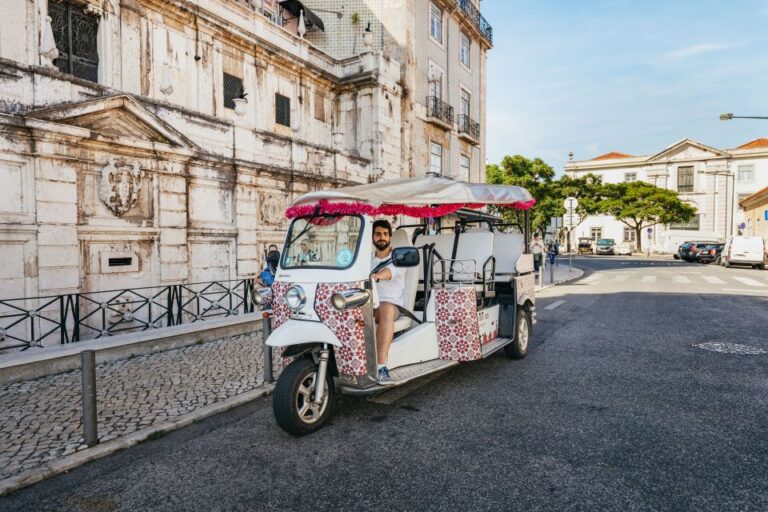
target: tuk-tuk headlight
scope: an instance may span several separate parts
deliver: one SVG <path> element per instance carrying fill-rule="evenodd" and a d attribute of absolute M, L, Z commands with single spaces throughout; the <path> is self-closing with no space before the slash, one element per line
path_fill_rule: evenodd
<path fill-rule="evenodd" d="M 254 305 L 260 306 L 267 302 L 271 299 L 272 294 L 272 290 L 268 286 L 263 288 L 256 288 L 252 290 L 251 297 Z"/>
<path fill-rule="evenodd" d="M 300 309 L 305 305 L 306 301 L 306 295 L 304 289 L 298 285 L 294 285 L 287 290 L 285 296 L 285 300 L 287 305 L 292 311 L 296 311 Z"/>
<path fill-rule="evenodd" d="M 361 306 L 367 303 L 371 295 L 368 290 L 354 288 L 335 293 L 331 296 L 331 302 L 334 308 L 339 311 L 356 308 Z"/>

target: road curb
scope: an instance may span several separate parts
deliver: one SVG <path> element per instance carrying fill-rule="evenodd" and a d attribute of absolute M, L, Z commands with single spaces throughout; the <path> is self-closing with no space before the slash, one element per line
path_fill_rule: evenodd
<path fill-rule="evenodd" d="M 268 395 L 274 390 L 274 384 L 266 384 L 258 388 L 233 397 L 229 399 L 206 406 L 176 418 L 132 433 L 123 437 L 109 441 L 47 463 L 14 476 L 0 480 L 0 496 L 4 496 L 12 492 L 52 477 L 69 471 L 88 462 L 93 461 L 140 443 L 157 434 L 164 434 L 184 427 L 211 416 L 222 413 Z"/>
<path fill-rule="evenodd" d="M 549 283 L 539 287 L 534 288 L 537 292 L 565 283 L 577 280 L 583 277 L 585 273 L 584 270 L 576 267 L 572 267 L 573 270 L 576 271 L 576 275 L 563 280 L 557 280 L 553 283 Z"/>

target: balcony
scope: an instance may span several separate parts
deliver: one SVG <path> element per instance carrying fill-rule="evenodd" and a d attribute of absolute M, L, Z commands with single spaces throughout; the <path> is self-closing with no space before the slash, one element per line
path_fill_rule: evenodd
<path fill-rule="evenodd" d="M 454 112 L 453 107 L 446 103 L 436 96 L 428 96 L 426 99 L 427 115 L 428 121 L 432 122 L 448 130 L 452 129 Z"/>
<path fill-rule="evenodd" d="M 472 119 L 467 115 L 457 115 L 458 132 L 460 137 L 468 139 L 471 142 L 477 144 L 480 142 L 480 124 Z"/>
<path fill-rule="evenodd" d="M 477 8 L 472 2 L 471 0 L 457 0 L 458 6 L 463 13 L 481 34 L 483 38 L 487 41 L 489 45 L 493 46 L 493 29 Z"/>

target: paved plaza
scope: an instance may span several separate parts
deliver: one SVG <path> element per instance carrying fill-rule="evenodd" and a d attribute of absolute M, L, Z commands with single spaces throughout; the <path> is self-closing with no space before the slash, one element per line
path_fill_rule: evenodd
<path fill-rule="evenodd" d="M 97 387 L 98 429 L 100 442 L 105 442 L 186 414 L 192 411 L 254 389 L 263 384 L 261 332 L 257 332 L 165 352 L 138 356 L 97 366 Z M 0 474 L 1 480 L 86 448 L 82 438 L 81 371 L 74 371 L 0 387 Z"/>

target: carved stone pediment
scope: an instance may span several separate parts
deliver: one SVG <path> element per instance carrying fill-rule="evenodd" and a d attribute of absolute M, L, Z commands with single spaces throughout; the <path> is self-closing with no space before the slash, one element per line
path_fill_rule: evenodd
<path fill-rule="evenodd" d="M 691 139 L 683 139 L 660 152 L 648 158 L 647 162 L 652 163 L 668 162 L 672 161 L 703 160 L 718 158 L 726 158 L 730 156 L 727 152 L 711 147 Z"/>
<path fill-rule="evenodd" d="M 27 117 L 45 120 L 80 127 L 110 138 L 123 138 L 149 142 L 190 149 L 199 149 L 194 143 L 181 133 L 145 108 L 131 96 L 125 95 L 115 96 L 56 106 L 30 112 Z"/>

